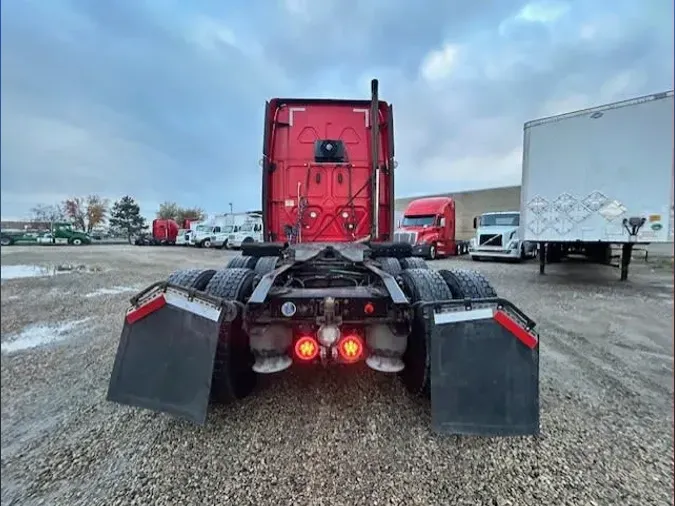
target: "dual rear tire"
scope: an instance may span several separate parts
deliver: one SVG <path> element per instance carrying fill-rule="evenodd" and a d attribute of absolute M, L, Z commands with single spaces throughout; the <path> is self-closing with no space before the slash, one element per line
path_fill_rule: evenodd
<path fill-rule="evenodd" d="M 228 403 L 246 397 L 254 390 L 257 377 L 252 368 L 254 358 L 249 346 L 248 338 L 242 327 L 241 314 L 232 322 L 222 322 L 220 326 L 211 384 L 211 401 L 217 403 Z M 219 270 L 192 269 L 176 271 L 169 276 L 168 282 L 185 288 L 202 291 L 209 295 L 232 301 L 245 302 L 253 291 L 255 274 L 253 269 L 236 267 Z"/>
<path fill-rule="evenodd" d="M 457 299 L 474 299 L 496 297 L 496 292 L 485 277 L 477 271 L 461 269 L 435 270 L 413 268 L 404 270 L 400 275 L 404 292 L 413 303 L 439 301 Z M 417 306 L 415 310 L 412 326 L 403 358 L 405 369 L 399 373 L 403 385 L 410 393 L 430 398 L 431 337 L 434 323 L 432 309 Z"/>

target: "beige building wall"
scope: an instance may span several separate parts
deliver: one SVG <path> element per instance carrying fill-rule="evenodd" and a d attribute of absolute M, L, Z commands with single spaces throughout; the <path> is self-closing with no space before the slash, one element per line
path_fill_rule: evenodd
<path fill-rule="evenodd" d="M 520 186 L 511 186 L 498 188 L 452 193 L 429 195 L 429 197 L 445 196 L 453 198 L 456 204 L 456 239 L 467 240 L 473 236 L 473 218 L 485 212 L 504 211 L 518 211 L 520 207 Z M 407 198 L 396 198 L 395 207 L 397 214 L 402 213 L 409 202 L 423 197 L 411 197 Z"/>

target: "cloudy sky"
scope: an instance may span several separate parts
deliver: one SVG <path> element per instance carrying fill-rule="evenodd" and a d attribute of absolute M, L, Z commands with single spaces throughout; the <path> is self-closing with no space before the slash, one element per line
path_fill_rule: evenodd
<path fill-rule="evenodd" d="M 174 200 L 185 206 L 199 205 L 210 212 L 226 212 L 230 201 L 238 211 L 259 207 L 263 103 L 272 96 L 368 97 L 370 78 L 379 77 L 382 98 L 395 104 L 399 196 L 519 184 L 523 122 L 531 119 L 673 88 L 673 0 L 549 0 L 530 2 L 515 0 L 430 0 L 419 2 L 400 0 L 2 0 L 1 25 L 1 218 L 27 217 L 34 204 L 57 202 L 68 196 L 95 193 L 114 199 L 128 192 L 138 199 L 145 215 L 152 215 L 161 201 Z"/>

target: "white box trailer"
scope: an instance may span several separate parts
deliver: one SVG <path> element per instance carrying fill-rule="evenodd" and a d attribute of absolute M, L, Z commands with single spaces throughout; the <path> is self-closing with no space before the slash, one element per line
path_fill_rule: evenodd
<path fill-rule="evenodd" d="M 558 261 L 570 253 L 580 253 L 597 262 L 611 264 L 611 245 L 622 245 L 621 266 L 621 279 L 626 280 L 633 244 L 673 242 L 673 180 L 674 136 L 673 90 L 529 122 L 524 125 L 524 141 L 521 198 L 521 237 L 539 244 L 540 273 L 544 273 L 546 263 Z"/>

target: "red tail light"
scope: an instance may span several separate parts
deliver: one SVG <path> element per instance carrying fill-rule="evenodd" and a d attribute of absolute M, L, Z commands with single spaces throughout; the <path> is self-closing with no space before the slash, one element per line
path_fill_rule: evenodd
<path fill-rule="evenodd" d="M 346 362 L 356 362 L 363 356 L 363 345 L 361 339 L 357 336 L 353 335 L 349 335 L 340 340 L 338 347 L 338 352 L 341 358 Z"/>
<path fill-rule="evenodd" d="M 294 349 L 296 357 L 301 360 L 306 361 L 310 361 L 314 359 L 318 356 L 319 352 L 319 346 L 315 339 L 308 336 L 297 339 Z"/>

